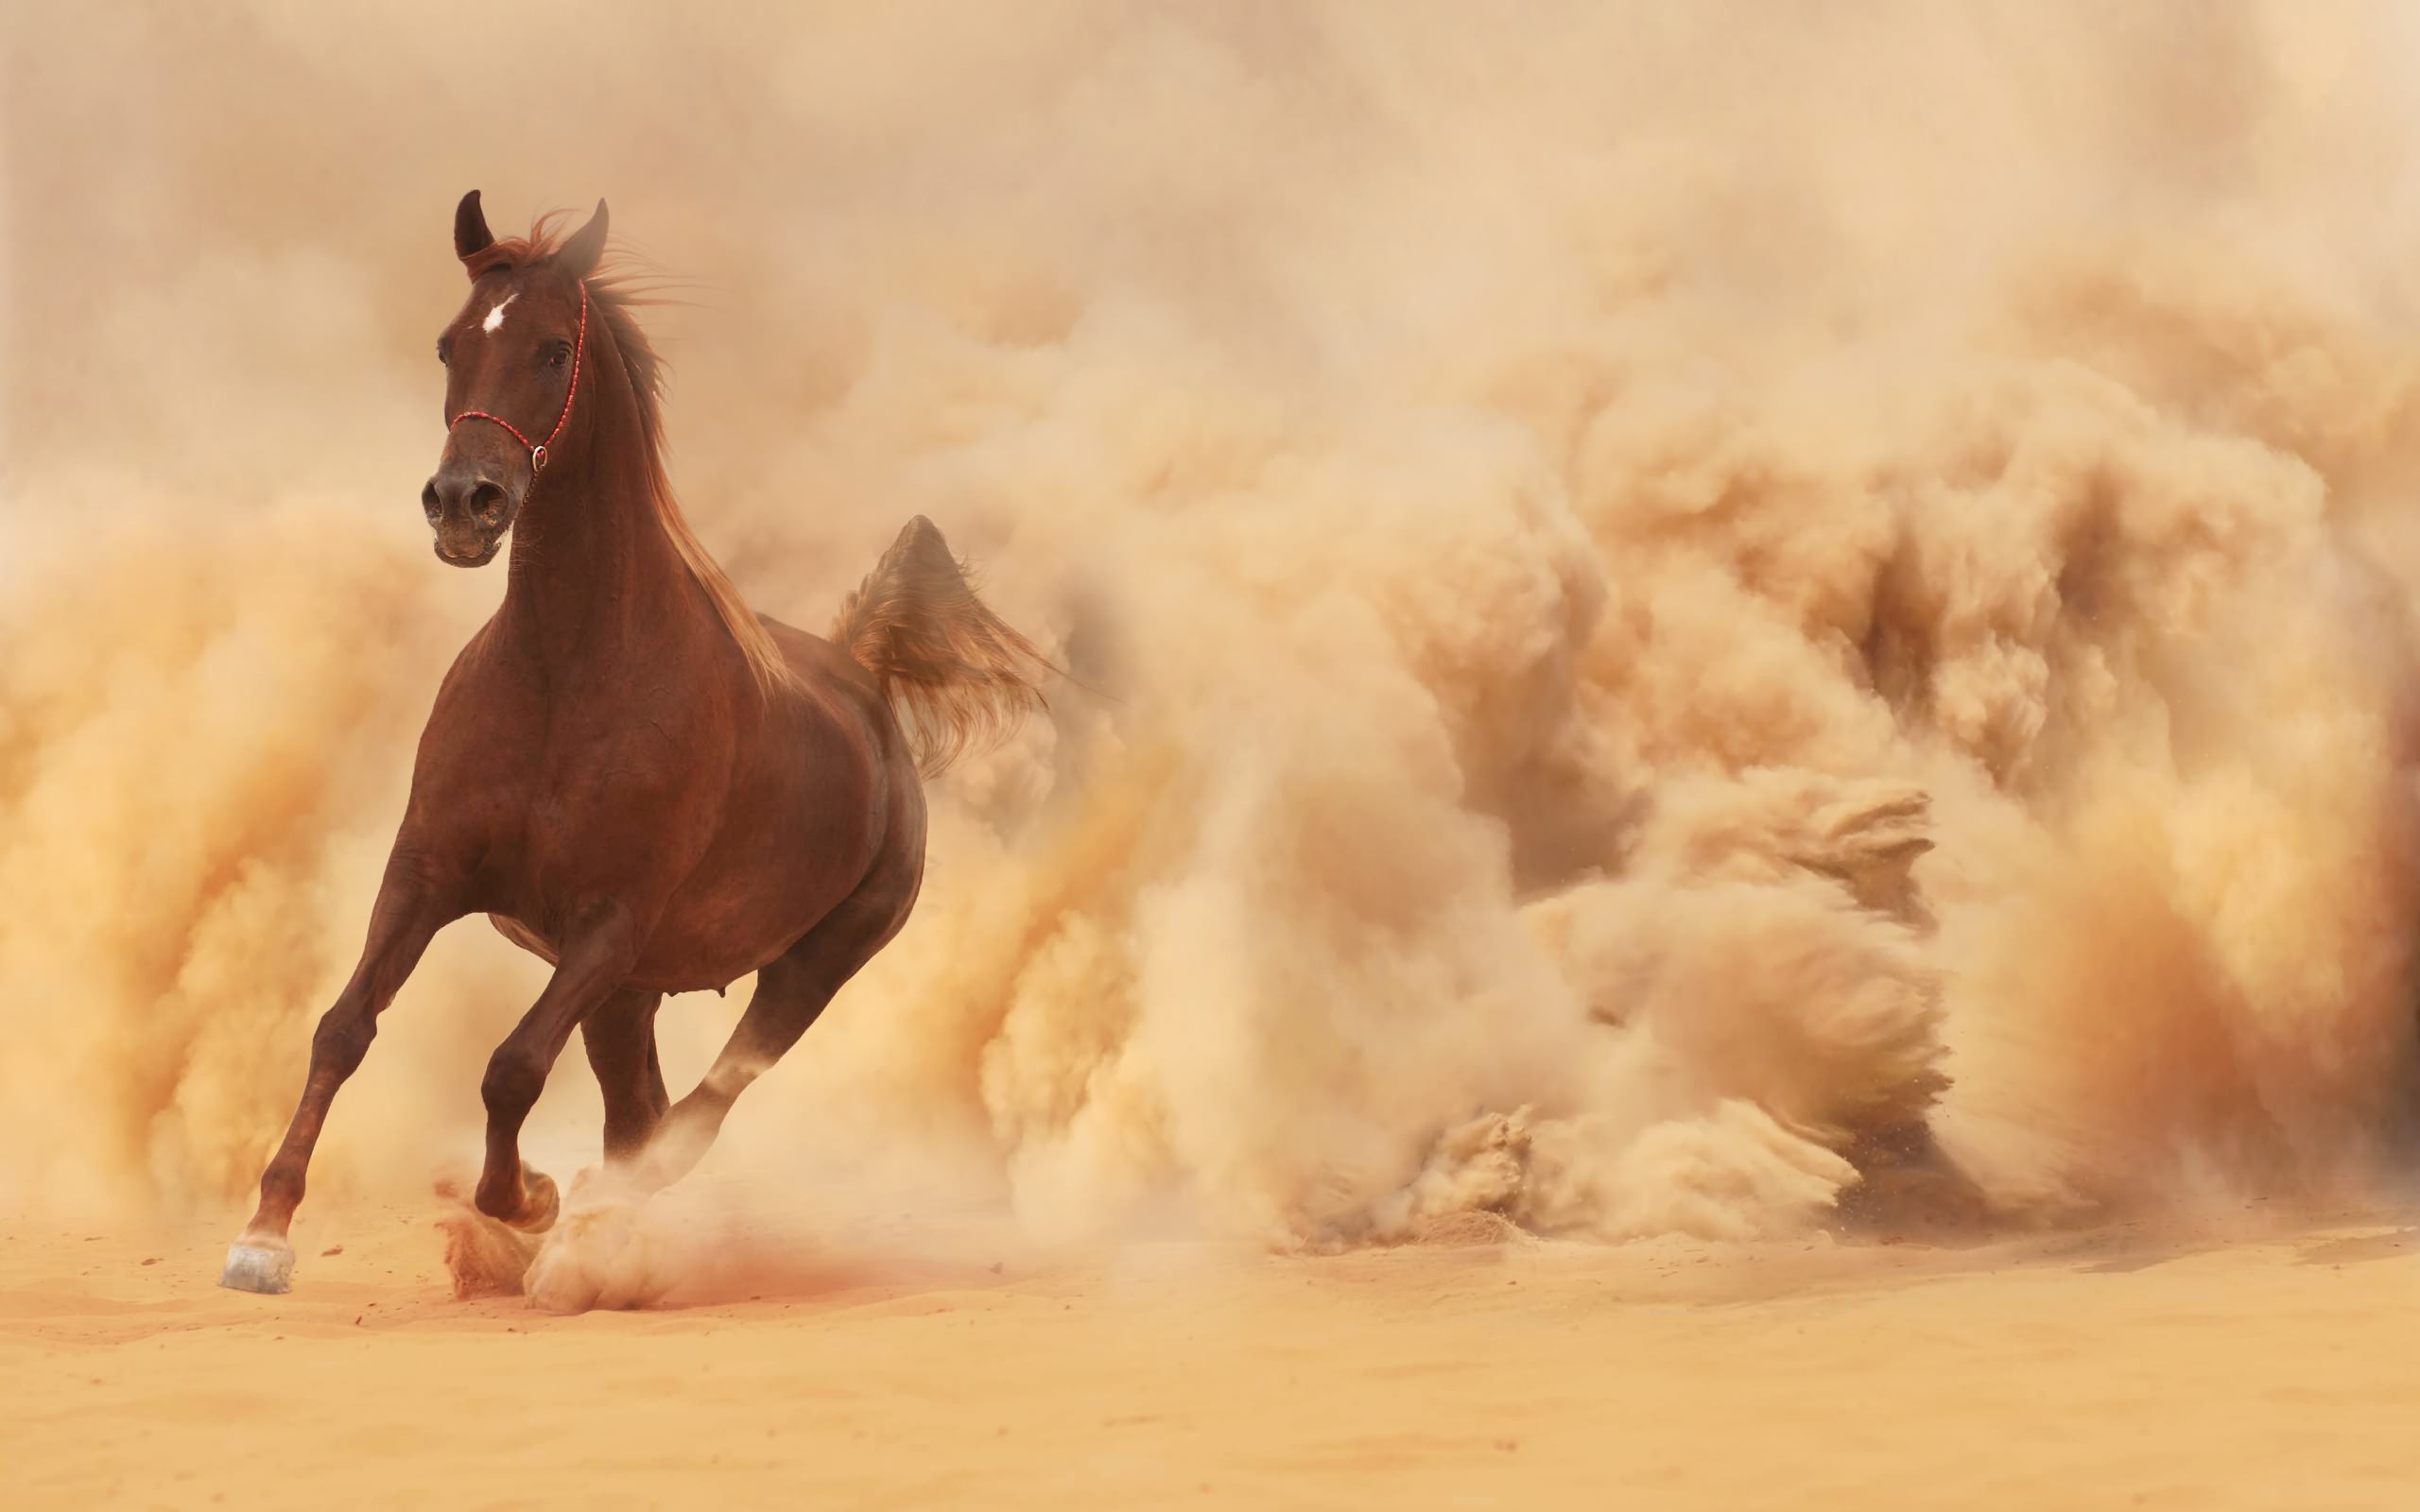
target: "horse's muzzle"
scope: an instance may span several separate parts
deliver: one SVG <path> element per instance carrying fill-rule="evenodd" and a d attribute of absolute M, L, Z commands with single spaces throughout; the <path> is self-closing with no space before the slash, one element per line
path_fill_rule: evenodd
<path fill-rule="evenodd" d="M 434 534 L 434 553 L 448 565 L 469 568 L 481 566 L 493 559 L 518 512 L 519 500 L 501 483 L 473 469 L 446 466 L 429 479 L 423 491 L 424 510 Z"/>
<path fill-rule="evenodd" d="M 441 537 L 433 543 L 433 551 L 439 559 L 449 565 L 467 569 L 484 566 L 499 553 L 502 540 L 500 536 L 489 540 L 484 544 L 464 552 L 451 549 Z"/>

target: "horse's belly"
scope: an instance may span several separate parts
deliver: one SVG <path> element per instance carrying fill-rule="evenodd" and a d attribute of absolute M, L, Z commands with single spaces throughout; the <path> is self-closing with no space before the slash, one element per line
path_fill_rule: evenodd
<path fill-rule="evenodd" d="M 627 981 L 634 985 L 669 993 L 712 989 L 720 992 L 732 982 L 757 970 L 780 954 L 795 936 L 769 934 L 752 942 L 743 938 L 716 941 L 683 938 L 677 931 L 668 938 L 661 928 L 643 950 Z M 490 922 L 505 938 L 553 965 L 560 965 L 560 948 L 530 926 L 508 916 L 490 914 Z"/>
<path fill-rule="evenodd" d="M 626 978 L 632 985 L 666 993 L 722 989 L 778 957 L 849 891 L 851 884 L 844 874 L 799 867 L 796 875 L 774 878 L 761 872 L 733 875 L 723 886 L 705 881 L 682 889 L 667 904 Z M 554 966 L 561 963 L 561 943 L 521 918 L 491 912 L 490 922 L 506 938 Z"/>
<path fill-rule="evenodd" d="M 847 893 L 854 880 L 815 868 L 796 867 L 786 874 L 755 869 L 732 875 L 722 885 L 700 877 L 670 900 L 631 971 L 632 982 L 664 991 L 717 990 L 779 956 Z"/>

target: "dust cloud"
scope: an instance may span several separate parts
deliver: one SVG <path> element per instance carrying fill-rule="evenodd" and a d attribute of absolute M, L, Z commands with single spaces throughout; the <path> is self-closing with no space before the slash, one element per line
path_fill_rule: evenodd
<path fill-rule="evenodd" d="M 1095 686 L 938 788 L 926 897 L 909 928 L 735 1116 L 711 1164 L 771 1193 L 835 1179 L 1007 1202 L 1028 1233 L 1077 1239 L 1163 1227 L 1310 1246 L 1463 1231 L 1479 1219 L 1573 1236 L 1784 1234 L 1878 1199 L 2025 1223 L 2356 1194 L 2391 1170 L 2412 1108 L 2420 344 L 2412 11 L 2404 7 L 1922 5 L 1831 12 L 1746 5 L 1144 5 L 720 7 L 11 8 L 7 38 L 6 553 L 0 553 L 0 1098 L 12 1113 L 0 1190 L 42 1211 L 223 1204 L 249 1186 L 298 1088 L 310 1023 L 349 971 L 436 679 L 504 584 L 430 561 L 415 496 L 440 444 L 434 333 L 458 299 L 448 213 L 475 185 L 494 220 L 595 198 L 697 301 L 654 322 L 675 364 L 671 471 L 692 519 L 754 605 L 816 627 L 911 512 L 985 563 L 989 600 Z M 470 921 L 440 939 L 336 1110 L 313 1180 L 319 1197 L 420 1182 L 475 1128 L 477 1066 L 537 988 L 542 970 Z M 594 1158 L 595 1093 L 570 1056 L 532 1132 L 575 1164 Z M 726 1032 L 742 992 L 667 1005 L 666 1058 L 680 1084 Z"/>

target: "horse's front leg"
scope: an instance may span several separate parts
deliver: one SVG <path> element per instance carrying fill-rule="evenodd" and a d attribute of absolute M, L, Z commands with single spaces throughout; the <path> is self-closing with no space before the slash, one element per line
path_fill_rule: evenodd
<path fill-rule="evenodd" d="M 615 992 L 581 1021 L 580 1033 L 604 1102 L 603 1149 L 608 1161 L 625 1161 L 643 1150 L 670 1106 L 655 1040 L 654 1024 L 662 994 L 627 987 Z"/>
<path fill-rule="evenodd" d="M 616 903 L 591 910 L 564 941 L 554 975 L 530 1010 L 493 1055 L 480 1088 L 488 1115 L 485 1163 L 474 1198 L 479 1211 L 529 1232 L 551 1227 L 559 1205 L 553 1181 L 523 1165 L 518 1153 L 518 1135 L 576 1025 L 615 993 L 635 963 L 644 938 L 644 928 L 631 908 Z"/>
<path fill-rule="evenodd" d="M 303 1194 L 308 1164 L 336 1092 L 360 1064 L 376 1031 L 376 1021 L 415 966 L 436 931 L 462 914 L 458 888 L 441 877 L 441 870 L 415 853 L 400 849 L 390 856 L 372 912 L 364 951 L 351 977 L 314 1032 L 307 1080 L 283 1142 L 262 1173 L 257 1211 L 231 1248 L 220 1283 L 233 1289 L 273 1294 L 287 1291 L 294 1261 L 287 1231 Z"/>

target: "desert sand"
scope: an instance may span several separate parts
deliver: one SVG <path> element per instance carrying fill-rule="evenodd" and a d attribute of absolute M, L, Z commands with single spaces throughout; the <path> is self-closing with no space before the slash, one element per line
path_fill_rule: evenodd
<path fill-rule="evenodd" d="M 1563 1245 L 1524 1242 L 1300 1257 L 1190 1244 L 1133 1245 L 1088 1261 L 927 1263 L 879 1246 L 776 1259 L 659 1310 L 549 1317 L 516 1300 L 454 1301 L 424 1211 L 364 1205 L 321 1217 L 295 1293 L 270 1299 L 213 1287 L 224 1222 L 133 1233 L 10 1229 L 0 1241 L 0 1447 L 16 1508 L 204 1505 L 412 1507 L 1061 1506 L 1064 1505 L 2364 1508 L 2410 1505 L 2420 1482 L 2420 1232 L 2370 1213 L 2219 1242 L 2126 1228 L 1961 1247 L 1838 1243 Z"/>

